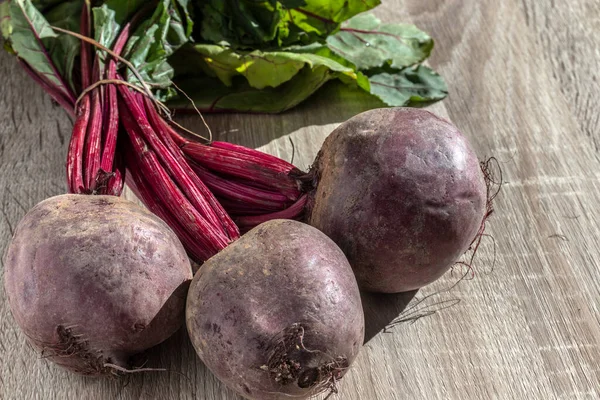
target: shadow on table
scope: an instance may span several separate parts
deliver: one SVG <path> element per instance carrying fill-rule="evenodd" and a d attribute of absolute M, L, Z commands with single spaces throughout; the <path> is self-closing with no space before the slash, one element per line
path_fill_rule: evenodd
<path fill-rule="evenodd" d="M 364 344 L 366 344 L 387 327 L 403 313 L 407 306 L 419 291 L 417 290 L 407 292 L 392 294 L 371 293 L 361 292 L 361 296 L 365 317 L 365 339 Z"/>
<path fill-rule="evenodd" d="M 223 384 L 219 382 L 198 358 L 184 326 L 175 334 L 163 343 L 139 355 L 132 360 L 133 365 L 140 367 L 153 367 L 165 370 L 155 372 L 133 373 L 126 376 L 124 380 L 118 380 L 112 384 L 119 385 L 116 389 L 117 398 L 127 399 L 143 397 L 149 393 L 161 393 L 165 388 L 174 387 L 186 398 L 191 397 L 196 398 L 202 394 L 197 391 L 212 391 L 221 393 L 222 398 L 237 399 L 242 399 Z M 395 320 L 401 316 L 418 291 L 394 294 L 361 293 L 366 322 L 365 340 L 366 344 Z"/>
<path fill-rule="evenodd" d="M 267 144 L 273 140 L 309 126 L 320 126 L 342 122 L 361 112 L 371 109 L 386 106 L 382 102 L 373 96 L 359 89 L 353 89 L 333 80 L 325 85 L 311 97 L 299 105 L 281 114 L 244 114 L 240 113 L 204 114 L 205 119 L 212 131 L 214 140 L 227 141 L 251 147 L 257 147 Z M 190 112 L 180 112 L 177 116 L 177 121 L 191 130 L 206 137 L 207 130 L 199 116 Z"/>

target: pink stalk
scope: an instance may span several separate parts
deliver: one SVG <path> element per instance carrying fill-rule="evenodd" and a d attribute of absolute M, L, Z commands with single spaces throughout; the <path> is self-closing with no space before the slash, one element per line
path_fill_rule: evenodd
<path fill-rule="evenodd" d="M 290 203 L 288 198 L 278 193 L 248 186 L 231 179 L 225 179 L 214 174 L 199 165 L 192 164 L 192 167 L 196 173 L 217 197 L 235 199 L 239 202 L 240 206 L 244 206 L 244 210 L 250 207 L 263 212 L 266 210 L 275 211 L 280 210 Z M 237 214 L 235 209 L 228 208 L 228 212 L 232 215 Z"/>
<path fill-rule="evenodd" d="M 119 130 L 118 95 L 116 86 L 110 83 L 106 88 L 104 120 L 103 147 L 100 165 L 100 174 L 106 177 L 106 193 L 119 196 L 122 190 L 125 171 L 118 168 L 114 168 Z M 113 51 L 115 54 L 120 55 L 129 37 L 131 29 L 131 23 L 127 23 L 122 30 L 114 44 Z M 115 59 L 110 57 L 108 64 L 106 75 L 106 79 L 116 79 L 116 72 L 117 64 Z"/>
<path fill-rule="evenodd" d="M 92 82 L 92 74 L 91 67 L 92 63 L 91 46 L 86 42 L 82 40 L 81 43 L 81 54 L 80 58 L 82 91 L 89 87 Z M 85 2 L 81 12 L 80 29 L 81 34 L 87 37 L 91 37 L 90 11 L 88 7 L 89 3 Z"/>
<path fill-rule="evenodd" d="M 189 142 L 182 148 L 185 154 L 195 162 L 210 170 L 242 179 L 254 184 L 258 187 L 269 189 L 275 189 L 290 199 L 295 200 L 301 194 L 297 182 L 285 172 L 270 168 L 269 164 L 258 158 L 241 153 L 236 153 L 218 147 L 203 145 L 198 143 Z"/>
<path fill-rule="evenodd" d="M 106 185 L 105 194 L 110 195 L 116 196 L 120 196 L 123 190 L 124 186 L 126 173 L 125 164 L 120 156 L 116 155 L 114 162 L 114 171 L 111 178 L 106 180 Z"/>
<path fill-rule="evenodd" d="M 188 157 L 195 172 L 217 197 L 229 214 L 236 219 L 237 225 L 246 228 L 275 217 L 290 218 L 300 218 L 305 200 L 299 200 L 304 192 L 303 183 L 297 178 L 304 174 L 292 164 L 256 150 L 233 144 L 222 142 L 214 142 L 208 145 L 190 141 L 181 136 L 177 131 L 167 124 L 165 129 Z"/>
<path fill-rule="evenodd" d="M 182 177 L 179 185 L 185 189 L 188 198 L 200 201 L 194 206 L 208 209 L 206 210 L 215 217 L 208 220 L 217 226 L 222 226 L 225 233 L 231 238 L 236 240 L 239 236 L 239 230 L 227 213 L 211 192 L 190 166 L 188 162 L 181 151 L 175 143 L 169 133 L 162 129 L 165 124 L 163 119 L 159 116 L 157 110 L 149 99 L 143 96 L 143 99 L 151 127 L 157 132 L 163 141 L 156 144 L 161 148 L 160 153 L 165 155 L 167 161 L 173 157 L 173 165 L 177 170 L 178 174 L 173 175 Z M 153 131 L 149 129 L 149 134 Z M 159 151 L 157 147 L 155 151 Z"/>
<path fill-rule="evenodd" d="M 136 124 L 139 131 L 144 139 L 159 157 L 166 170 L 170 175 L 192 205 L 206 221 L 216 229 L 221 228 L 220 233 L 229 237 L 229 233 L 224 230 L 219 218 L 198 188 L 197 183 L 204 186 L 199 179 L 192 179 L 195 175 L 176 146 L 170 149 L 161 140 L 148 121 L 145 110 L 142 104 L 142 97 L 136 97 L 127 87 L 121 86 L 119 91 L 128 109 L 135 117 Z M 236 239 L 239 235 L 236 229 L 233 236 Z M 232 221 L 230 226 L 235 226 Z M 223 209 L 223 215 L 227 215 Z"/>
<path fill-rule="evenodd" d="M 118 103 L 121 119 L 128 134 L 134 151 L 138 158 L 139 168 L 129 169 L 135 180 L 139 173 L 150 184 L 157 199 L 168 207 L 176 220 L 181 224 L 188 234 L 192 235 L 201 245 L 202 251 L 194 255 L 196 259 L 206 260 L 226 247 L 231 240 L 207 221 L 195 208 L 177 186 L 158 159 L 156 154 L 144 140 L 138 121 L 143 120 L 144 116 L 137 113 L 139 109 L 125 100 Z"/>
<path fill-rule="evenodd" d="M 76 115 L 76 121 L 73 129 L 68 152 L 67 161 L 67 176 L 70 193 L 85 193 L 88 179 L 84 162 L 84 152 L 87 139 L 87 132 L 91 117 L 91 105 L 92 101 L 89 96 L 85 96 L 77 106 Z M 90 68 L 91 60 L 90 47 L 83 41 L 81 41 L 81 78 L 82 90 L 88 87 L 91 82 Z M 89 36 L 91 28 L 89 22 L 89 10 L 84 6 L 81 16 L 81 33 Z"/>
<path fill-rule="evenodd" d="M 268 154 L 257 150 L 231 143 L 215 141 L 210 144 L 215 147 L 235 153 L 244 154 L 250 157 L 257 162 L 261 162 L 265 165 L 268 165 L 272 169 L 278 172 L 290 173 L 289 172 L 297 169 L 294 165 L 277 157 Z"/>
<path fill-rule="evenodd" d="M 300 197 L 299 200 L 290 207 L 284 210 L 278 212 L 256 216 L 239 217 L 236 221 L 242 231 L 247 230 L 262 223 L 275 219 L 299 219 L 303 214 L 309 197 L 305 194 Z"/>
<path fill-rule="evenodd" d="M 225 142 L 219 142 L 215 141 L 207 145 L 191 141 L 184 138 L 169 125 L 165 123 L 165 130 L 170 133 L 175 142 L 191 160 L 200 165 L 215 172 L 227 174 L 240 178 L 257 187 L 276 190 L 286 194 L 289 199 L 296 200 L 300 194 L 296 180 L 288 175 L 300 171 L 292 164 L 278 158 L 253 149 Z"/>
<path fill-rule="evenodd" d="M 102 109 L 100 88 L 96 88 L 91 93 L 91 115 L 89 124 L 87 129 L 87 133 L 85 150 L 84 171 L 86 190 L 89 194 L 95 192 L 97 179 L 99 176 L 100 169 L 102 133 Z M 99 67 L 98 62 L 95 62 L 93 74 L 92 74 L 94 81 L 99 80 Z"/>
<path fill-rule="evenodd" d="M 87 128 L 90 116 L 90 99 L 86 96 L 77 107 L 77 116 L 72 133 L 67 158 L 67 177 L 69 192 L 79 194 L 84 191 L 83 168 L 83 154 Z"/>
<path fill-rule="evenodd" d="M 143 175 L 131 171 L 139 171 L 141 167 L 136 156 L 132 151 L 126 151 L 127 157 L 127 164 L 131 169 L 127 175 L 126 181 L 128 185 L 139 199 L 143 201 L 146 207 L 169 225 L 177 235 L 186 249 L 190 256 L 199 262 L 203 261 L 202 257 L 197 256 L 203 254 L 205 250 L 196 239 L 192 236 L 188 232 L 173 215 L 170 211 L 171 207 L 160 202 L 150 184 L 144 179 Z"/>

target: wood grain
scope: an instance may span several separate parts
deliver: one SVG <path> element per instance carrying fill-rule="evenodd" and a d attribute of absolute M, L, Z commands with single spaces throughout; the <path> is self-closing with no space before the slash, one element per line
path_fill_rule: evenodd
<path fill-rule="evenodd" d="M 451 118 L 472 141 L 481 157 L 493 155 L 500 160 L 506 182 L 488 229 L 496 241 L 486 240 L 478 255 L 473 279 L 459 283 L 451 292 L 442 292 L 460 278 L 458 269 L 418 293 L 389 296 L 364 295 L 368 340 L 355 365 L 340 385 L 339 399 L 600 399 L 600 244 L 598 232 L 600 191 L 599 116 L 596 99 L 600 97 L 597 67 L 600 63 L 600 4 L 595 0 L 560 2 L 552 0 L 387 0 L 376 13 L 389 21 L 412 21 L 433 35 L 437 45 L 430 63 L 448 79 L 451 97 L 431 110 Z M 146 355 L 148 366 L 166 368 L 168 372 L 138 374 L 119 380 L 87 379 L 73 376 L 36 357 L 15 326 L 0 287 L 0 399 L 237 399 L 199 362 L 183 330 Z M 68 117 L 21 72 L 12 58 L 2 52 L 0 58 L 0 104 L 0 252 L 4 252 L 13 228 L 26 210 L 44 198 L 64 192 L 64 161 L 71 123 Z M 216 115 L 207 118 L 218 138 L 256 147 L 289 160 L 295 147 L 294 161 L 300 168 L 307 168 L 327 134 L 341 121 L 373 105 L 362 97 L 344 105 L 335 99 L 334 87 L 329 86 L 316 100 L 281 116 Z M 433 310 L 455 298 L 461 303 L 414 322 L 396 325 L 389 333 L 380 332 L 394 317 Z M 200 131 L 201 126 L 197 118 L 185 117 L 181 122 Z"/>

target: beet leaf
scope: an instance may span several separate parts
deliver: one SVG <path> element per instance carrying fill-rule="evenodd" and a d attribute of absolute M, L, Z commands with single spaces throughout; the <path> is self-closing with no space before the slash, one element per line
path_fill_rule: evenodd
<path fill-rule="evenodd" d="M 53 89 L 53 97 L 60 103 L 58 97 L 64 98 L 69 104 L 74 105 L 75 97 L 71 84 L 65 78 L 67 67 L 72 66 L 74 58 L 78 51 L 78 42 L 56 33 L 51 27 L 44 15 L 34 6 L 30 0 L 11 0 L 8 4 L 8 17 L 3 16 L 4 22 L 9 21 L 3 28 L 3 33 L 8 33 L 6 45 L 37 74 L 40 79 Z M 77 18 L 74 10 L 72 15 L 67 17 L 63 22 L 71 23 L 69 17 Z M 3 7 L 4 13 L 7 7 Z"/>
<path fill-rule="evenodd" d="M 353 18 L 343 25 L 339 32 L 327 38 L 327 44 L 331 50 L 356 65 L 358 69 L 363 70 L 389 65 L 393 68 L 400 69 L 422 62 L 429 56 L 433 47 L 433 41 L 430 36 L 413 25 L 405 24 L 384 24 L 372 14 L 365 14 Z"/>

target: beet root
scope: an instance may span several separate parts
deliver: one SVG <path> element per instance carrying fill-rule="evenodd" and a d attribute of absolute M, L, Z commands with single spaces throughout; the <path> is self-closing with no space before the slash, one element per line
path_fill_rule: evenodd
<path fill-rule="evenodd" d="M 313 227 L 292 220 L 272 220 L 253 229 L 204 264 L 191 283 L 186 310 L 186 322 L 192 342 L 199 356 L 211 371 L 228 386 L 249 399 L 304 399 L 323 391 L 331 390 L 353 362 L 364 340 L 364 318 L 357 284 L 347 260 L 339 248 L 328 238 Z"/>
<path fill-rule="evenodd" d="M 61 195 L 43 201 L 30 210 L 19 223 L 5 256 L 4 265 L 5 287 L 10 307 L 15 320 L 33 346 L 41 352 L 43 357 L 75 372 L 85 375 L 100 375 L 116 372 L 108 363 L 127 369 L 129 357 L 162 342 L 174 333 L 184 322 L 185 296 L 192 278 L 191 266 L 183 247 L 176 236 L 164 222 L 146 210 L 131 202 L 110 196 Z"/>
<path fill-rule="evenodd" d="M 468 248 L 478 233 L 486 213 L 486 183 L 475 153 L 466 139 L 454 125 L 425 110 L 408 108 L 387 108 L 367 111 L 352 118 L 338 127 L 326 140 L 317 158 L 312 173 L 317 181 L 317 188 L 312 192 L 307 221 L 333 239 L 347 255 L 362 289 L 379 292 L 402 292 L 417 289 L 436 280 L 447 271 Z"/>

